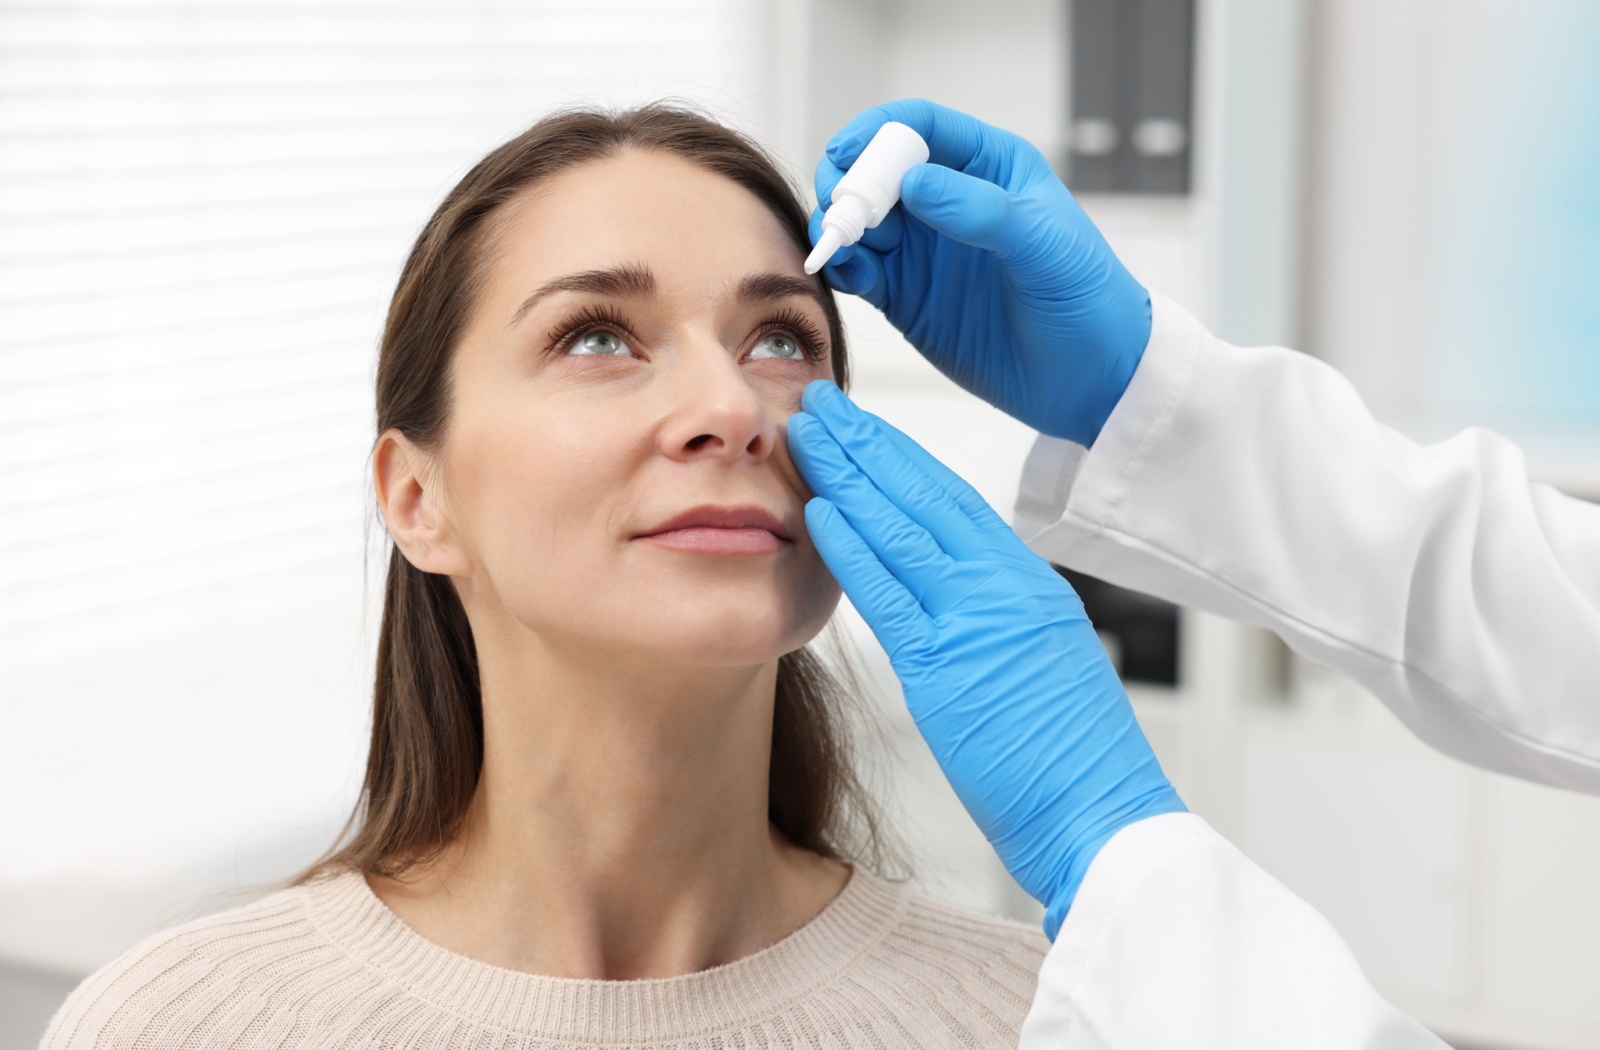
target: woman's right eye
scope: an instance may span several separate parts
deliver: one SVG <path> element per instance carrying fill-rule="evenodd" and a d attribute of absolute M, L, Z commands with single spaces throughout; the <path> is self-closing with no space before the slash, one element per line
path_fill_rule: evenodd
<path fill-rule="evenodd" d="M 631 351 L 618 333 L 603 329 L 597 329 L 584 334 L 575 340 L 566 353 L 570 355 L 613 356 L 631 356 Z"/>

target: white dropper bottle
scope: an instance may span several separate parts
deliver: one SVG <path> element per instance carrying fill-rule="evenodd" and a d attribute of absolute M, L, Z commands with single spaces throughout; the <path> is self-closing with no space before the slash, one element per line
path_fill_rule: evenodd
<path fill-rule="evenodd" d="M 928 161 L 930 148 L 917 132 L 905 124 L 891 121 L 882 126 L 832 191 L 830 204 L 823 217 L 821 235 L 804 264 L 806 274 L 814 274 L 828 262 L 839 248 L 854 244 L 866 230 L 879 224 L 900 198 L 902 181 L 911 168 Z"/>

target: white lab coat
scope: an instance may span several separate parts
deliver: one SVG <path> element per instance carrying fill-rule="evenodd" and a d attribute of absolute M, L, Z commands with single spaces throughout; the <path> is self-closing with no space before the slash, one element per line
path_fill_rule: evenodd
<path fill-rule="evenodd" d="M 1028 458 L 1016 515 L 1018 533 L 1050 560 L 1183 604 L 1269 628 L 1307 658 L 1341 671 L 1375 694 L 1427 743 L 1467 762 L 1546 784 L 1600 793 L 1600 508 L 1529 481 L 1520 450 L 1495 434 L 1471 429 L 1437 445 L 1420 446 L 1374 420 L 1347 380 L 1314 358 L 1283 349 L 1241 349 L 1222 343 L 1174 303 L 1154 297 L 1151 341 L 1129 388 L 1091 450 L 1042 437 Z M 1442 1043 L 1379 997 L 1328 923 L 1192 814 L 1159 816 L 1119 831 L 1094 860 L 1045 964 L 1021 1041 L 1024 1050 L 1079 1048 L 1443 1047 Z"/>

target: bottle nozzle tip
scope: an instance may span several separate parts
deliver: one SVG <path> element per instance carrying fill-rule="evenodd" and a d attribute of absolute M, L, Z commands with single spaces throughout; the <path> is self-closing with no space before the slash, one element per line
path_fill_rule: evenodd
<path fill-rule="evenodd" d="M 836 229 L 824 228 L 816 244 L 804 262 L 804 272 L 809 275 L 815 274 L 826 265 L 841 246 L 842 239 Z"/>
<path fill-rule="evenodd" d="M 820 243 L 811 251 L 804 264 L 804 272 L 808 275 L 814 275 L 825 265 L 832 252 L 828 252 L 826 257 L 823 253 L 824 245 Z"/>

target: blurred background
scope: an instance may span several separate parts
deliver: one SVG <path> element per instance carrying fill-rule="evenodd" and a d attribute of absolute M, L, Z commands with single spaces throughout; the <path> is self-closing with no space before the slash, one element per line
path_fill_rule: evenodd
<path fill-rule="evenodd" d="M 1286 344 L 1326 358 L 1351 377 L 1384 420 L 1423 439 L 1486 423 L 1524 443 L 1535 474 L 1587 499 L 1600 497 L 1600 10 L 1592 0 L 626 0 L 162 0 L 0 0 L 0 1050 L 32 1046 L 72 985 L 145 935 L 294 871 L 332 840 L 360 783 L 375 606 L 367 597 L 371 378 L 378 326 L 404 250 L 441 196 L 481 154 L 556 105 L 685 97 L 772 145 L 804 185 L 827 137 L 862 106 L 922 94 L 1022 133 L 1050 156 L 1136 275 L 1238 344 Z M 1272 637 L 1077 578 L 1159 754 L 1191 806 L 1334 921 L 1384 993 L 1461 1047 L 1554 1050 L 1600 1046 L 1600 802 L 1460 767 L 1415 743 L 1373 699 L 1289 655 Z M 875 727 L 867 760 L 929 892 L 984 912 L 1037 917 L 950 796 L 904 715 L 882 652 L 847 611 L 841 632 L 866 664 Z M 846 304 L 861 403 L 909 431 L 1009 513 L 1031 432 L 952 387 L 862 303 Z"/>

